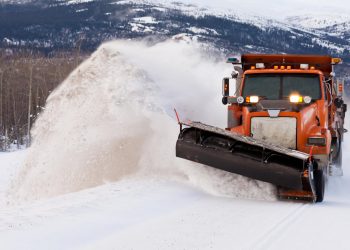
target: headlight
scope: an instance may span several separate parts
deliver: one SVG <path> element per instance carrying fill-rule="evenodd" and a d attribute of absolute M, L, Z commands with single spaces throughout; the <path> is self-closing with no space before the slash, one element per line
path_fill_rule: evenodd
<path fill-rule="evenodd" d="M 324 146 L 326 145 L 326 138 L 322 137 L 309 137 L 307 141 L 307 142 L 309 145 Z"/>
<path fill-rule="evenodd" d="M 249 96 L 247 97 L 246 98 L 246 102 L 249 103 L 258 103 L 259 101 L 259 96 Z"/>
<path fill-rule="evenodd" d="M 290 97 L 289 98 L 291 103 L 301 103 L 303 100 L 302 96 L 296 95 L 290 95 Z"/>

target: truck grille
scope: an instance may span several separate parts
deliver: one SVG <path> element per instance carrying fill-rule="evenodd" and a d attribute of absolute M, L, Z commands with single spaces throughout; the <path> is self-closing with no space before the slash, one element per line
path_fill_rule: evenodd
<path fill-rule="evenodd" d="M 251 134 L 253 138 L 261 140 L 277 145 L 286 147 L 292 149 L 296 149 L 296 129 L 297 131 L 296 122 L 296 118 L 292 117 L 279 117 L 275 118 L 267 117 L 253 117 L 251 120 Z"/>

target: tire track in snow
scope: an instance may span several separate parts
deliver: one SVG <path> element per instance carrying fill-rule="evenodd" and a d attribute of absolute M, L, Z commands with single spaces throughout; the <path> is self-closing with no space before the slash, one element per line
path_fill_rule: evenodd
<path fill-rule="evenodd" d="M 248 250 L 255 249 L 268 249 L 269 245 L 278 234 L 280 236 L 284 234 L 282 233 L 284 229 L 297 222 L 298 218 L 303 213 L 306 208 L 310 206 L 310 204 L 300 204 L 300 205 L 290 212 L 286 214 L 283 218 L 273 225 L 249 245 L 250 246 L 243 248 Z"/>

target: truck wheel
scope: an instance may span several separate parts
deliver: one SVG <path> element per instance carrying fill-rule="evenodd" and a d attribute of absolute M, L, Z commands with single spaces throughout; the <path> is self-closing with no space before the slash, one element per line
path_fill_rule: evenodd
<path fill-rule="evenodd" d="M 342 144 L 343 143 L 339 142 L 339 146 L 337 154 L 334 158 L 333 161 L 333 163 L 335 166 L 340 168 L 342 165 Z"/>
<path fill-rule="evenodd" d="M 323 170 L 315 170 L 314 173 L 314 178 L 316 193 L 316 202 L 322 202 L 324 198 L 325 184 L 325 179 L 326 181 L 325 175 Z"/>

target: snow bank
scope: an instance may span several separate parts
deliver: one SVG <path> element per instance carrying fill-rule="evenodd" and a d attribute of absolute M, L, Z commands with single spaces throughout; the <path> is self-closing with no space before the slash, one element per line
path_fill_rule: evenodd
<path fill-rule="evenodd" d="M 122 41 L 114 41 L 103 45 L 86 61 L 73 72 L 49 97 L 45 110 L 35 124 L 32 133 L 34 139 L 22 172 L 13 184 L 10 193 L 17 201 L 39 199 L 76 191 L 100 185 L 126 177 L 138 176 L 162 178 L 173 178 L 197 186 L 214 194 L 238 197 L 248 197 L 266 199 L 274 199 L 274 188 L 270 185 L 194 164 L 184 160 L 175 158 L 175 144 L 178 133 L 178 127 L 174 118 L 173 107 L 177 108 L 183 119 L 189 118 L 224 127 L 226 116 L 226 108 L 220 103 L 221 78 L 229 73 L 232 68 L 205 55 L 198 44 L 175 41 L 168 41 L 152 45 L 146 45 L 140 42 Z"/>
<path fill-rule="evenodd" d="M 24 150 L 16 150 L 18 151 L 8 152 L 0 152 L 0 173 L 1 171 L 0 180 L 0 207 L 2 207 L 7 204 L 6 203 L 7 201 L 6 196 L 6 192 L 11 183 L 12 180 L 17 176 L 26 155 L 26 151 Z"/>

